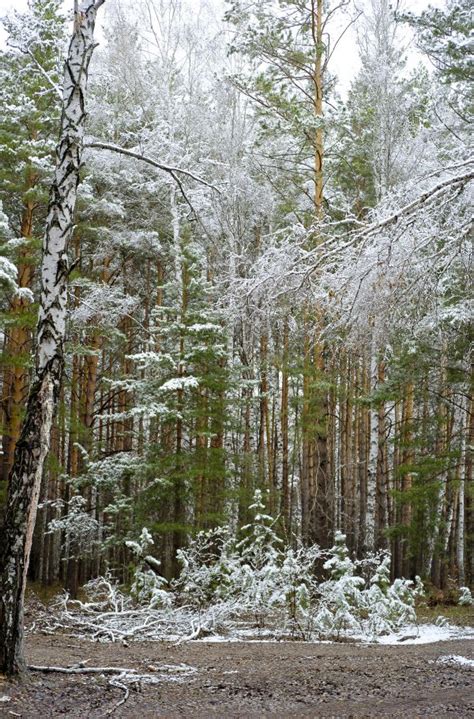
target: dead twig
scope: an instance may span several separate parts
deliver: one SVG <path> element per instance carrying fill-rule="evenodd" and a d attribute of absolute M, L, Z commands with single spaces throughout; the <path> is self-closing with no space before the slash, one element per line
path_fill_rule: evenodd
<path fill-rule="evenodd" d="M 123 679 L 128 676 L 126 673 L 121 673 L 118 677 L 114 677 L 108 681 L 109 686 L 112 686 L 120 689 L 124 692 L 124 696 L 114 705 L 105 713 L 105 716 L 112 714 L 115 710 L 126 702 L 130 694 L 128 684 L 121 682 L 120 679 Z"/>

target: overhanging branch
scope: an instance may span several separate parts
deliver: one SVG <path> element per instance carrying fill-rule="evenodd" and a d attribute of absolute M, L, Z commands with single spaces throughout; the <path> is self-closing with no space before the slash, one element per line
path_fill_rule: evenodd
<path fill-rule="evenodd" d="M 160 162 L 150 157 L 119 146 L 108 143 L 100 142 L 92 142 L 83 144 L 85 148 L 92 148 L 105 150 L 128 156 L 146 163 L 171 175 L 172 178 L 180 184 L 176 175 L 181 174 L 190 178 L 210 188 L 220 195 L 220 190 L 214 185 L 208 182 L 201 177 L 187 170 L 177 167 L 170 166 Z"/>

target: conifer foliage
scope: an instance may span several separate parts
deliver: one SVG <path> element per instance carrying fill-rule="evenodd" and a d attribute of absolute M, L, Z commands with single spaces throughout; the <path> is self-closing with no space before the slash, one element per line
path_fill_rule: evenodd
<path fill-rule="evenodd" d="M 180 637 L 238 625 L 307 638 L 381 634 L 412 621 L 419 576 L 441 589 L 457 583 L 466 603 L 474 576 L 472 333 L 470 203 L 474 164 L 469 150 L 469 15 L 466 3 L 449 0 L 444 8 L 398 17 L 387 0 L 333 3 L 325 0 L 259 0 L 221 5 L 190 0 L 145 0 L 105 4 L 99 45 L 94 52 L 93 27 L 101 0 L 80 2 L 68 51 L 63 43 L 69 29 L 59 0 L 31 0 L 28 12 L 3 19 L 8 44 L 0 50 L 0 235 L 1 427 L 2 585 L 2 663 L 9 673 L 21 667 L 21 612 L 26 568 L 30 579 L 66 588 L 63 614 L 89 625 L 76 595 L 84 584 L 98 606 L 115 606 L 130 612 L 132 637 L 148 607 L 156 637 L 176 620 Z M 346 95 L 337 88 L 337 26 L 354 31 L 361 65 Z M 417 68 L 406 61 L 408 26 L 418 47 Z M 115 609 L 105 634 L 121 637 Z"/>

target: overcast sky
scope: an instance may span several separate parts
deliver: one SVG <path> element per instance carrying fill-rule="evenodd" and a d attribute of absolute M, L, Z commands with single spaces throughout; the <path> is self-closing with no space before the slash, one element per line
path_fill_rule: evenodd
<path fill-rule="evenodd" d="M 344 93 L 348 88 L 352 79 L 358 70 L 358 58 L 356 46 L 356 34 L 355 27 L 351 27 L 344 34 L 331 59 L 330 71 L 338 75 L 340 90 Z M 441 7 L 445 5 L 444 0 L 406 0 L 404 6 L 414 13 L 418 13 L 430 5 Z M 27 0 L 0 0 L 0 16 L 13 9 L 24 10 L 27 6 Z M 347 18 L 341 17 L 335 27 L 331 29 L 332 38 L 337 38 L 347 23 Z M 410 65 L 414 65 L 421 59 L 413 49 L 410 59 Z M 63 0 L 65 10 L 72 9 L 74 0 Z M 5 42 L 5 35 L 0 26 L 0 47 Z M 217 6 L 224 6 L 224 0 L 214 0 Z M 98 39 L 100 40 L 100 19 L 99 26 Z M 137 0 L 128 0 L 133 3 Z"/>

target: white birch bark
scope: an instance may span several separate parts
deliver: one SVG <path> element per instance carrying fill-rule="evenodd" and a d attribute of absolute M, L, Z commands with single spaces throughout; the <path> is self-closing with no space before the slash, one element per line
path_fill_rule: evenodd
<path fill-rule="evenodd" d="M 447 555 L 452 528 L 454 515 L 455 504 L 453 500 L 450 505 L 448 512 L 448 515 L 446 521 L 446 526 L 444 539 L 443 544 L 443 556 Z"/>
<path fill-rule="evenodd" d="M 97 10 L 106 0 L 76 0 L 73 32 L 64 69 L 63 92 L 63 107 L 58 145 L 56 149 L 56 168 L 50 194 L 50 200 L 43 245 L 41 273 L 41 291 L 37 341 L 35 357 L 35 376 L 29 395 L 25 418 L 15 453 L 14 462 L 10 476 L 3 546 L 0 564 L 1 576 L 0 607 L 0 670 L 9 675 L 15 674 L 24 669 L 23 646 L 23 611 L 26 580 L 44 462 L 49 451 L 52 424 L 59 395 L 63 363 L 63 346 L 65 333 L 68 268 L 68 244 L 72 235 L 83 140 L 88 69 L 94 46 L 94 29 Z"/>
<path fill-rule="evenodd" d="M 182 290 L 182 257 L 180 237 L 181 233 L 179 210 L 176 195 L 176 190 L 175 186 L 172 186 L 170 192 L 170 204 L 172 223 L 174 256 L 175 272 L 177 287 L 179 296 L 181 296 Z"/>
<path fill-rule="evenodd" d="M 440 479 L 440 486 L 436 497 L 435 516 L 434 527 L 428 539 L 426 559 L 424 572 L 426 576 L 430 577 L 433 567 L 434 555 L 436 544 L 439 539 L 440 531 L 445 503 L 447 484 L 447 472 L 443 472 Z"/>

